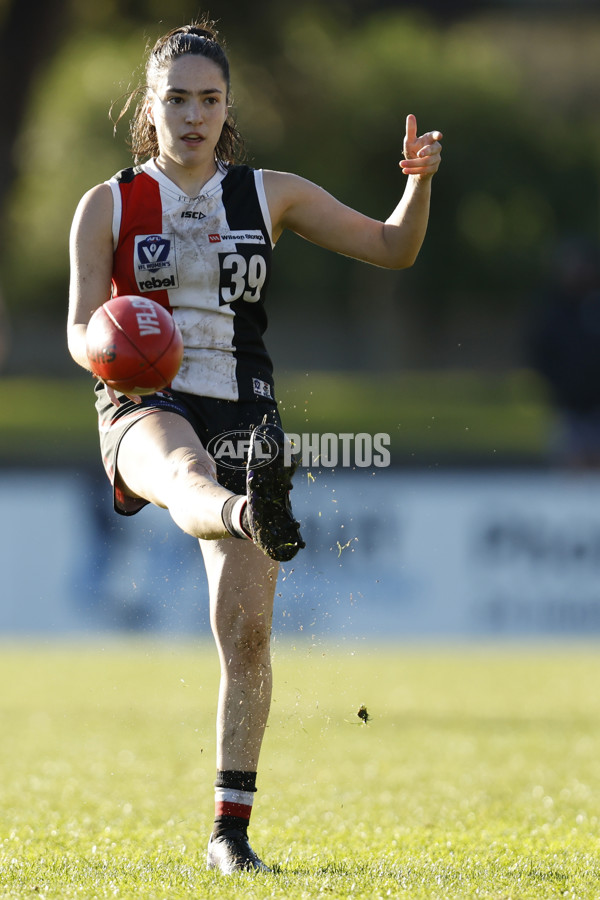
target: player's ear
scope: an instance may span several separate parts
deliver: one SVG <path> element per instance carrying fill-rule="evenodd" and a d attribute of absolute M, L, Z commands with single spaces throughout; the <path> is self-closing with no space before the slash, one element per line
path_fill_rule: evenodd
<path fill-rule="evenodd" d="M 145 113 L 146 117 L 152 126 L 154 124 L 152 102 L 150 96 L 148 95 L 145 102 Z"/>

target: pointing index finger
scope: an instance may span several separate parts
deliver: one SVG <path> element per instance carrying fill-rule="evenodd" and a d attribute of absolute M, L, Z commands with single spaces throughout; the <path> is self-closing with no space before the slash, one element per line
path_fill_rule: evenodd
<path fill-rule="evenodd" d="M 417 136 L 417 126 L 416 117 L 412 114 L 408 114 L 406 120 L 406 142 L 411 143 L 415 141 Z"/>

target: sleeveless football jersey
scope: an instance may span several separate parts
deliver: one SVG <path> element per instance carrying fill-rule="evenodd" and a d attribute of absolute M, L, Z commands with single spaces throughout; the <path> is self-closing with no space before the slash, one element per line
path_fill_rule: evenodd
<path fill-rule="evenodd" d="M 107 182 L 112 190 L 114 257 L 112 281 L 113 295 L 135 294 L 150 297 L 172 312 L 183 336 L 184 360 L 171 387 L 188 393 L 229 400 L 250 400 L 257 397 L 273 397 L 272 365 L 262 339 L 267 323 L 264 303 L 271 270 L 272 240 L 271 223 L 263 185 L 262 171 L 243 166 L 220 167 L 196 198 L 188 197 L 151 161 L 137 167 L 123 170 Z"/>

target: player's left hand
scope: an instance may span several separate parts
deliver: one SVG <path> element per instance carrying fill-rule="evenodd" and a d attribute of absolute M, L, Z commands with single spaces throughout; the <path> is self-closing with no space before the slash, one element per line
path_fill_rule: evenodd
<path fill-rule="evenodd" d="M 441 161 L 441 142 L 443 135 L 438 131 L 429 132 L 421 136 L 417 136 L 417 124 L 415 115 L 409 114 L 406 120 L 406 132 L 403 147 L 404 158 L 399 164 L 404 175 L 416 175 L 420 179 L 431 178 L 437 171 Z"/>

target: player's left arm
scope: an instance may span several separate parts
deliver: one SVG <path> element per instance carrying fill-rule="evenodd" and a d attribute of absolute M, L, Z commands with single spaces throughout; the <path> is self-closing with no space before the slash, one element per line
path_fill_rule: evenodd
<path fill-rule="evenodd" d="M 377 221 L 343 204 L 320 187 L 298 176 L 279 172 L 265 172 L 265 187 L 273 224 L 273 234 L 275 241 L 284 230 L 288 229 L 325 248 L 383 267 L 397 269 L 408 267 L 414 263 L 424 239 L 429 215 L 432 177 L 440 166 L 442 134 L 437 130 L 418 137 L 415 117 L 411 115 L 407 119 L 406 135 L 404 141 L 404 158 L 399 165 L 408 180 L 401 200 L 385 222 Z"/>

